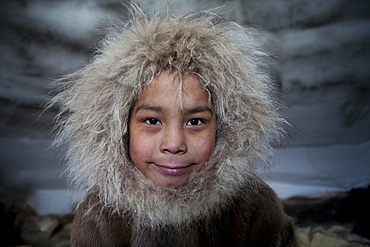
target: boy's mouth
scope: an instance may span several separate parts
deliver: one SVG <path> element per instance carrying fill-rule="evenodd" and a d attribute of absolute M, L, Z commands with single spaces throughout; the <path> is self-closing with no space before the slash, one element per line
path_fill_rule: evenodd
<path fill-rule="evenodd" d="M 154 163 L 153 163 L 161 172 L 167 175 L 181 175 L 187 171 L 190 167 L 192 165 L 187 166 L 177 167 L 164 166 L 158 165 Z"/>

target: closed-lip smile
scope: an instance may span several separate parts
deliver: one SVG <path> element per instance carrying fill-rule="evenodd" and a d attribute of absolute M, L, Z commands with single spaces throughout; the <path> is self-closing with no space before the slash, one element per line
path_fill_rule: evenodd
<path fill-rule="evenodd" d="M 189 169 L 190 165 L 189 166 L 175 167 L 166 166 L 158 165 L 154 163 L 151 163 L 154 165 L 163 173 L 167 175 L 180 175 L 184 173 Z"/>

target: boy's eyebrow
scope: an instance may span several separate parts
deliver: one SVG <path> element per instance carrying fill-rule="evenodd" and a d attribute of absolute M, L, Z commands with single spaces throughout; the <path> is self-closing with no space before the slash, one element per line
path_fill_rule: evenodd
<path fill-rule="evenodd" d="M 135 113 L 136 113 L 141 110 L 148 110 L 158 112 L 164 112 L 163 108 L 161 107 L 147 104 L 144 104 L 140 105 L 140 106 L 136 108 Z"/>
<path fill-rule="evenodd" d="M 214 114 L 213 110 L 208 106 L 198 106 L 193 108 L 187 109 L 186 108 L 185 113 L 186 115 L 202 112 L 210 112 L 208 113 Z"/>

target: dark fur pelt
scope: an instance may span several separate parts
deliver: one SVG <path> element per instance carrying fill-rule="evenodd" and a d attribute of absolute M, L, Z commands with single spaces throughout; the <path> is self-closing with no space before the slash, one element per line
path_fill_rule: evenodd
<path fill-rule="evenodd" d="M 258 247 L 267 246 L 297 246 L 292 220 L 285 215 L 280 202 L 273 191 L 262 181 L 258 181 L 258 185 L 251 190 L 246 186 L 226 207 L 216 214 L 211 214 L 206 218 L 201 218 L 186 225 L 176 225 L 172 224 L 152 226 L 148 225 L 141 225 L 135 228 L 135 212 L 124 215 L 113 213 L 112 209 L 104 208 L 96 194 L 91 193 L 80 206 L 74 222 L 72 234 L 72 241 L 75 247 L 86 246 L 118 246 L 172 246 L 176 247 L 187 246 L 254 246 Z"/>

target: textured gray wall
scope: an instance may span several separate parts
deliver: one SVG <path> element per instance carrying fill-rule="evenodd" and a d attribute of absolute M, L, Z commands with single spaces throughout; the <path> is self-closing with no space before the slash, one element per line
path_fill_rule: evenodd
<path fill-rule="evenodd" d="M 354 187 L 367 186 L 370 181 L 370 2 L 366 0 L 300 0 L 275 1 L 271 0 L 236 0 L 232 1 L 210 0 L 169 1 L 141 1 L 137 0 L 138 4 L 151 11 L 159 9 L 177 13 L 214 8 L 224 5 L 230 10 L 229 18 L 241 24 L 261 27 L 269 39 L 268 44 L 272 44 L 272 51 L 278 55 L 281 61 L 274 69 L 273 73 L 282 93 L 282 100 L 287 109 L 282 112 L 294 127 L 289 130 L 290 137 L 279 150 L 276 166 L 265 177 L 282 197 L 302 193 L 332 190 L 347 190 Z M 43 213 L 68 211 L 73 198 L 67 196 L 65 180 L 60 162 L 64 151 L 50 149 L 50 131 L 55 111 L 40 115 L 41 107 L 46 98 L 44 94 L 48 84 L 57 77 L 72 71 L 82 64 L 92 45 L 91 32 L 101 18 L 108 18 L 123 7 L 117 0 L 94 0 L 86 1 L 70 0 L 60 1 L 44 0 L 22 1 L 2 0 L 0 9 L 0 199 L 8 203 L 14 200 L 19 204 L 28 202 Z"/>

